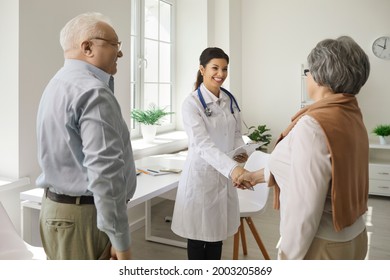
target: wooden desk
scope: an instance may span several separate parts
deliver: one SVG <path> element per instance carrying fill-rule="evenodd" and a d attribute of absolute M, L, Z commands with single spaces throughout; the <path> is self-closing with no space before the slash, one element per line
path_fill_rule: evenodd
<path fill-rule="evenodd" d="M 127 206 L 130 208 L 145 202 L 145 236 L 146 240 L 157 242 L 180 247 L 186 247 L 185 242 L 160 237 L 151 235 L 151 199 L 162 195 L 176 188 L 177 188 L 180 175 L 175 173 L 157 176 L 153 176 L 141 173 L 137 178 L 137 187 L 134 195 Z M 40 211 L 43 193 L 43 189 L 39 188 L 36 188 L 31 190 L 20 193 L 21 207 L 21 230 L 23 239 L 33 243 L 38 240 L 31 240 L 33 235 L 31 231 L 39 232 L 38 226 L 35 227 L 30 224 L 32 219 L 36 220 L 38 215 L 31 212 L 32 208 Z M 135 161 L 136 167 L 147 166 L 162 166 L 165 168 L 171 168 L 182 169 L 186 157 L 186 153 L 180 153 L 176 154 L 167 154 L 152 156 Z"/>

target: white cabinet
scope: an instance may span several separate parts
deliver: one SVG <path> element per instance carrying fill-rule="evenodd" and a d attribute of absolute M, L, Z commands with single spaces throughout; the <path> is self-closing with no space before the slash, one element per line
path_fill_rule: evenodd
<path fill-rule="evenodd" d="M 370 144 L 369 174 L 369 194 L 376 195 L 390 196 L 390 145 Z"/>

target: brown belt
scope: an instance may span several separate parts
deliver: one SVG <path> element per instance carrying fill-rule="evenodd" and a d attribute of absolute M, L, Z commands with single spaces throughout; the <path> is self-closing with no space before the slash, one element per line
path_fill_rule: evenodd
<path fill-rule="evenodd" d="M 47 197 L 51 200 L 59 203 L 70 204 L 94 204 L 94 200 L 93 196 L 77 196 L 79 197 L 65 195 L 61 194 L 54 193 L 49 190 L 47 190 Z"/>

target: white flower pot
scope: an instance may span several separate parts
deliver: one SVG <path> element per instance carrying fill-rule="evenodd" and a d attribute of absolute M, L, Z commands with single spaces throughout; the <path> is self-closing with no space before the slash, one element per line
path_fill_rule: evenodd
<path fill-rule="evenodd" d="M 141 124 L 141 130 L 143 138 L 145 142 L 149 142 L 150 143 L 154 141 L 157 129 L 157 126 L 155 125 L 149 125 Z"/>
<path fill-rule="evenodd" d="M 382 145 L 386 145 L 387 143 L 386 138 L 388 137 L 380 136 L 379 135 L 380 144 Z"/>

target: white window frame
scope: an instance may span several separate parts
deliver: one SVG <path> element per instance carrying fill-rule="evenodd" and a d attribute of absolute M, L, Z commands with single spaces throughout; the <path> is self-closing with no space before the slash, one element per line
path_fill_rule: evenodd
<path fill-rule="evenodd" d="M 144 79 L 145 67 L 147 67 L 144 52 L 144 41 L 145 43 L 144 31 L 145 27 L 144 18 L 145 10 L 144 12 L 145 0 L 131 0 L 131 26 L 131 72 L 130 82 L 131 102 L 131 109 L 136 108 L 147 108 L 149 104 L 144 104 Z M 171 83 L 170 106 L 166 111 L 174 111 L 175 107 L 175 55 L 175 20 L 176 0 L 157 0 L 172 5 L 171 16 L 171 34 L 170 44 L 171 46 L 170 75 Z M 157 127 L 157 133 L 172 131 L 175 129 L 175 113 L 165 118 L 170 120 L 170 123 L 165 123 Z M 131 119 L 131 132 L 132 138 L 136 138 L 141 137 L 140 124 Z M 157 85 L 164 84 L 159 82 L 158 81 Z M 158 42 L 164 42 L 160 40 L 155 40 Z M 158 55 L 158 61 L 160 57 L 160 52 Z"/>

